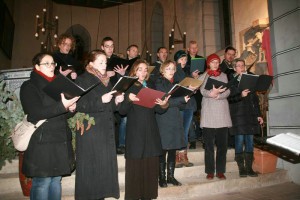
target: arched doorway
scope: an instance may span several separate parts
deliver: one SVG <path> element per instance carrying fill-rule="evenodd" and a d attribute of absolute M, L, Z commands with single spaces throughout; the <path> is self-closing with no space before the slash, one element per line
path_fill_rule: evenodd
<path fill-rule="evenodd" d="M 77 24 L 72 26 L 65 32 L 68 34 L 70 34 L 75 38 L 76 42 L 76 46 L 74 52 L 72 52 L 73 56 L 82 63 L 83 63 L 88 53 L 91 49 L 91 37 L 89 33 L 84 27 L 79 24 Z"/>
<path fill-rule="evenodd" d="M 156 60 L 156 52 L 159 47 L 164 46 L 164 21 L 163 8 L 161 4 L 157 2 L 154 7 L 151 22 L 151 47 L 152 53 L 151 51 L 152 57 L 152 62 Z"/>

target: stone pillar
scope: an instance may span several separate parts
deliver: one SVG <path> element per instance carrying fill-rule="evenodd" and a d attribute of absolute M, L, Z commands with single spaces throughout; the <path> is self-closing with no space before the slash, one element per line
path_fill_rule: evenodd
<path fill-rule="evenodd" d="M 269 97 L 269 119 L 268 123 L 269 127 L 269 135 L 275 135 L 281 133 L 292 132 L 300 135 L 300 59 L 300 39 L 299 35 L 300 29 L 300 0 L 291 0 L 287 1 L 277 0 L 268 0 L 268 7 L 270 22 L 270 35 L 272 54 L 272 59 L 274 75 L 274 85 Z M 300 182 L 300 164 L 294 165 L 283 161 L 281 167 L 288 169 L 288 172 L 293 181 L 299 184 Z"/>

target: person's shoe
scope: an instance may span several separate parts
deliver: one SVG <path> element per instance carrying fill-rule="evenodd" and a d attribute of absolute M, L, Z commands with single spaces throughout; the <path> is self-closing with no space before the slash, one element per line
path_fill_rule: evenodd
<path fill-rule="evenodd" d="M 217 176 L 220 180 L 225 180 L 226 179 L 226 175 L 225 177 L 224 173 L 217 173 L 216 177 Z"/>
<path fill-rule="evenodd" d="M 214 174 L 209 174 L 211 173 L 207 174 L 206 179 L 211 180 L 214 178 Z"/>
<path fill-rule="evenodd" d="M 195 142 L 190 142 L 189 150 L 190 149 L 196 149 L 196 142 L 194 141 Z"/>
<path fill-rule="evenodd" d="M 117 150 L 117 154 L 120 155 L 124 154 L 125 152 L 125 147 L 121 146 L 122 147 L 118 147 Z"/>

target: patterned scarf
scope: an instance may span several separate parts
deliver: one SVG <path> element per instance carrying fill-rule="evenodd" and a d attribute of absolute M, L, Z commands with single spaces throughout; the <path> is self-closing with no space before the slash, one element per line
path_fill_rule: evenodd
<path fill-rule="evenodd" d="M 107 74 L 107 72 L 104 73 L 106 74 L 101 74 L 99 70 L 98 72 L 98 70 L 93 68 L 94 67 L 87 67 L 86 70 L 90 73 L 94 75 L 102 82 L 105 87 L 107 87 L 110 80 L 110 78 Z"/>

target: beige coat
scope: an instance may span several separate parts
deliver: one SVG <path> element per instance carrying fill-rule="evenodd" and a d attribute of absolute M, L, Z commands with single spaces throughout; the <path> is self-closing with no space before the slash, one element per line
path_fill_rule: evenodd
<path fill-rule="evenodd" d="M 211 98 L 209 95 L 210 91 L 205 89 L 204 90 L 208 77 L 209 76 L 205 76 L 204 81 L 200 89 L 201 93 L 203 96 L 202 102 L 201 117 L 200 124 L 201 128 L 214 128 L 231 127 L 232 123 L 230 115 L 229 105 L 227 99 L 230 93 L 230 90 L 228 89 L 224 92 L 219 95 L 218 99 Z M 227 83 L 228 81 L 226 74 L 222 73 L 221 74 L 221 75 L 217 77 L 210 77 L 217 80 Z"/>

